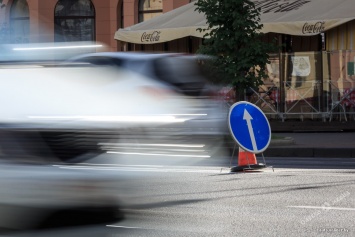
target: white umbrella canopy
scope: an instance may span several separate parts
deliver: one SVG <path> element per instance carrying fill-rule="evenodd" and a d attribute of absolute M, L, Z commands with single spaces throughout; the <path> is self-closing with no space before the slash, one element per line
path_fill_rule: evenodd
<path fill-rule="evenodd" d="M 316 35 L 355 19 L 355 5 L 353 0 L 339 0 L 335 1 L 331 0 L 299 0 L 293 1 L 268 0 L 264 1 L 255 1 L 257 7 L 262 7 L 261 22 L 264 25 L 262 31 L 264 33 L 272 32 L 292 35 L 307 36 Z"/>
<path fill-rule="evenodd" d="M 253 0 L 257 7 L 261 7 L 261 22 L 263 25 L 261 32 L 266 33 L 272 32 L 285 34 L 307 36 L 316 35 L 355 19 L 355 7 L 354 0 L 259 0 Z M 161 43 L 189 36 L 193 36 L 202 38 L 205 33 L 196 29 L 207 29 L 207 25 L 205 15 L 196 11 L 195 1 L 181 7 L 141 23 L 123 29 L 119 29 L 115 34 L 114 38 L 120 41 L 139 44 L 148 44 Z"/>
<path fill-rule="evenodd" d="M 195 11 L 196 7 L 194 2 L 188 4 L 151 19 L 129 27 L 117 31 L 114 38 L 121 41 L 140 44 L 149 44 L 166 42 L 172 40 L 189 36 L 193 36 L 202 38 L 205 33 L 197 30 L 199 28 L 207 29 L 205 14 Z"/>

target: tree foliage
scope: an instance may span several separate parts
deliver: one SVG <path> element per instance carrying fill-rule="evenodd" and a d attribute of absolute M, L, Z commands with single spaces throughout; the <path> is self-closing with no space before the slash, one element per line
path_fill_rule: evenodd
<path fill-rule="evenodd" d="M 269 54 L 277 50 L 276 46 L 262 41 L 263 34 L 258 31 L 264 26 L 260 23 L 260 9 L 255 7 L 253 1 L 249 0 L 199 0 L 195 3 L 197 11 L 206 15 L 208 30 L 198 29 L 205 32 L 203 45 L 200 46 L 198 53 L 205 54 L 213 56 L 213 60 L 210 61 L 210 65 L 218 74 L 223 76 L 218 80 L 231 84 L 241 90 L 251 87 L 261 86 L 263 78 L 267 78 L 266 67 L 266 63 L 269 63 Z"/>

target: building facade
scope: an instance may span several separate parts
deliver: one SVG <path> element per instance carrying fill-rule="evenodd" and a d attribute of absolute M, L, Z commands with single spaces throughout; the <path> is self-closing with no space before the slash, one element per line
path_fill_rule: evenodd
<path fill-rule="evenodd" d="M 109 51 L 118 51 L 122 50 L 120 42 L 117 42 L 113 37 L 117 29 L 130 26 L 149 19 L 162 13 L 167 12 L 190 2 L 190 0 L 2 0 L 0 3 L 0 43 L 30 43 L 53 42 L 90 41 L 94 41 L 102 43 L 107 46 Z"/>
<path fill-rule="evenodd" d="M 280 54 L 274 55 L 268 68 L 270 82 L 265 83 L 266 87 L 255 93 L 254 102 L 272 117 L 284 119 L 291 118 L 317 118 L 333 120 L 335 113 L 355 120 L 355 19 L 321 34 L 313 36 L 294 36 L 269 33 L 265 35 L 265 40 L 270 42 L 276 37 L 285 46 Z M 189 3 L 192 0 L 0 0 L 0 43 L 31 43 L 54 42 L 93 41 L 106 45 L 104 51 L 154 51 L 195 53 L 203 39 L 195 37 L 186 37 L 167 42 L 147 45 L 120 42 L 114 39 L 115 32 L 120 28 L 125 28 L 140 23 Z"/>

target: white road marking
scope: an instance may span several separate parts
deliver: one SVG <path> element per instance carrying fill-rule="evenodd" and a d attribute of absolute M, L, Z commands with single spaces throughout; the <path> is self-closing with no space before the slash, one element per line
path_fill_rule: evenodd
<path fill-rule="evenodd" d="M 355 208 L 345 208 L 339 207 L 319 206 L 289 206 L 287 207 L 294 208 L 299 208 L 312 209 L 316 209 L 333 210 L 342 210 L 351 211 L 355 211 Z"/>
<path fill-rule="evenodd" d="M 185 155 L 175 154 L 169 154 L 151 153 L 142 153 L 134 152 L 136 153 L 130 152 L 120 152 L 112 151 L 108 151 L 105 153 L 112 154 L 116 154 L 133 155 L 137 155 L 154 156 L 164 156 L 179 157 L 183 157 L 200 158 L 210 158 L 210 156 L 208 155 L 199 155 L 189 154 Z"/>
<path fill-rule="evenodd" d="M 290 174 L 294 175 L 311 176 L 323 176 L 342 177 L 355 177 L 355 172 L 354 170 L 346 169 L 341 169 L 337 170 L 331 169 L 302 169 L 284 168 L 280 168 L 274 167 L 274 170 L 276 174 Z M 345 173 L 347 172 L 352 172 L 350 173 Z"/>
<path fill-rule="evenodd" d="M 80 163 L 76 165 L 52 165 L 55 167 L 63 169 L 70 169 L 93 170 L 102 170 L 100 171 L 111 170 L 133 172 L 164 172 L 187 173 L 212 173 L 214 174 L 219 173 L 224 174 L 229 173 L 237 175 L 239 173 L 243 173 L 243 172 L 233 173 L 230 172 L 231 167 L 211 166 L 175 166 L 171 165 L 167 166 L 159 165 L 143 165 L 111 164 Z M 336 170 L 332 169 L 305 169 L 283 168 L 277 168 L 272 169 L 272 166 L 268 166 L 264 169 L 256 170 L 260 172 L 244 172 L 252 175 L 285 175 L 283 174 L 302 176 L 316 176 L 339 177 L 355 177 L 355 171 L 347 169 Z"/>
<path fill-rule="evenodd" d="M 102 166 L 111 167 L 109 166 L 118 167 L 142 167 L 157 168 L 161 168 L 165 166 L 161 165 L 133 165 L 117 164 L 103 164 L 87 163 L 80 163 L 79 162 L 80 166 L 76 165 L 74 165 L 79 167 L 82 166 L 86 167 L 85 166 L 85 165 L 90 166 Z M 61 165 L 52 165 L 58 167 L 66 166 L 63 164 Z M 69 164 L 68 166 L 70 166 Z"/>
<path fill-rule="evenodd" d="M 140 147 L 145 146 L 156 146 L 171 147 L 175 147 L 192 148 L 202 148 L 206 146 L 203 144 L 150 144 L 138 143 L 140 144 L 134 143 L 98 143 L 98 145 L 110 145 L 127 146 L 135 146 L 139 145 Z"/>
<path fill-rule="evenodd" d="M 133 229 L 143 229 L 140 227 L 133 227 L 125 226 L 111 225 L 105 225 L 108 227 L 120 228 Z"/>
<path fill-rule="evenodd" d="M 221 173 L 221 172 L 220 168 L 210 169 L 205 169 L 200 167 L 198 168 L 189 168 L 183 167 L 169 166 L 161 167 L 157 168 L 156 166 L 142 168 L 144 167 L 127 167 L 129 166 L 121 167 L 117 167 L 119 166 L 113 167 L 104 167 L 84 166 L 63 166 L 65 165 L 56 167 L 63 169 L 85 170 L 89 170 L 108 171 L 113 171 L 111 170 L 130 172 L 159 172 L 164 173 L 168 172 L 183 173 Z M 225 173 L 229 173 L 229 169 L 228 172 L 222 172 Z"/>

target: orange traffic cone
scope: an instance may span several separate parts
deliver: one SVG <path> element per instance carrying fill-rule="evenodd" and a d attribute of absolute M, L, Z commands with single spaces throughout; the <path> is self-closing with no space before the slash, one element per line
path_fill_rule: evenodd
<path fill-rule="evenodd" d="M 239 148 L 238 161 L 238 166 L 242 166 L 253 165 L 257 164 L 257 162 L 256 157 L 254 153 L 251 153 L 246 151 L 241 148 Z"/>
<path fill-rule="evenodd" d="M 258 164 L 257 161 L 256 157 L 254 153 L 248 152 L 243 149 L 239 147 L 238 162 L 238 166 L 234 167 L 231 168 L 231 172 L 245 171 L 252 170 L 261 169 L 266 167 L 266 165 L 262 164 Z"/>

